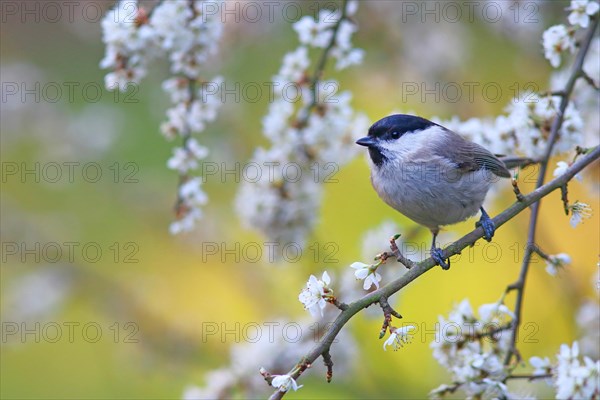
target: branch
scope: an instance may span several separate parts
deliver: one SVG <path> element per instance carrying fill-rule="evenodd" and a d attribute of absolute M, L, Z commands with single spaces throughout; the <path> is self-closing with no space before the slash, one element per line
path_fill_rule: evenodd
<path fill-rule="evenodd" d="M 303 357 L 301 361 L 311 364 L 324 353 L 329 351 L 334 340 L 347 322 L 356 314 L 366 307 L 379 302 L 383 298 L 388 298 L 433 268 L 437 263 L 430 257 L 416 264 L 401 277 L 355 301 L 349 304 L 347 309 L 341 312 L 322 337 L 320 342 L 315 346 Z M 523 201 L 515 203 L 493 219 L 497 228 L 502 226 L 531 205 L 536 203 L 544 197 L 564 185 L 582 170 L 600 157 L 600 145 L 580 158 L 562 175 L 523 197 Z M 471 246 L 484 235 L 483 229 L 478 227 L 444 249 L 442 253 L 442 258 L 448 258 L 460 253 L 464 248 Z M 286 394 L 276 390 L 269 399 L 273 400 L 280 399 Z M 296 380 L 302 373 L 295 368 L 288 373 Z"/>
<path fill-rule="evenodd" d="M 519 280 L 507 287 L 507 292 L 513 290 L 518 291 L 515 309 L 515 318 L 511 328 L 511 345 L 504 364 L 509 365 L 513 355 L 517 354 L 516 345 L 516 335 L 520 323 L 524 286 L 534 246 L 535 232 L 539 211 L 540 200 L 554 191 L 565 186 L 579 172 L 600 158 L 600 146 L 596 147 L 571 165 L 564 174 L 544 185 L 544 180 L 548 164 L 554 145 L 558 138 L 559 132 L 569 100 L 577 79 L 584 77 L 583 62 L 591 43 L 595 30 L 598 25 L 598 19 L 594 19 L 583 41 L 573 67 L 573 71 L 564 90 L 560 92 L 561 101 L 557 115 L 552 125 L 545 155 L 541 160 L 515 160 L 517 164 L 529 165 L 536 163 L 541 164 L 535 191 L 525 195 L 519 194 L 518 201 L 493 219 L 495 226 L 500 227 L 530 206 L 532 210 L 530 220 L 527 245 Z M 384 311 L 385 318 L 382 330 L 390 324 L 384 308 L 388 298 L 434 267 L 437 263 L 430 257 L 418 263 L 410 262 L 409 270 L 405 275 L 351 303 L 338 316 L 325 333 L 318 344 L 314 346 L 288 374 L 297 380 L 306 368 L 298 368 L 298 365 L 310 365 L 318 358 L 322 356 L 329 369 L 329 351 L 334 340 L 347 322 L 363 309 L 375 303 L 380 303 Z M 477 228 L 448 246 L 441 252 L 444 260 L 459 253 L 465 248 L 483 237 L 484 233 L 481 227 Z M 269 399 L 274 400 L 283 398 L 286 393 L 276 390 Z M 384 260 L 392 256 L 398 257 L 398 252 L 392 249 L 392 253 L 384 253 L 380 255 Z M 321 59 L 326 59 L 328 48 Z M 390 244 L 395 245 L 394 237 Z M 530 375 L 528 379 L 536 379 Z M 345 17 L 343 13 L 340 21 Z M 516 377 L 506 379 L 520 379 Z"/>
<path fill-rule="evenodd" d="M 382 339 L 385 335 L 390 325 L 393 316 L 401 320 L 402 316 L 390 306 L 388 302 L 387 297 L 383 296 L 379 298 L 379 303 L 382 309 L 384 315 L 384 319 L 380 333 L 379 339 Z"/>
<path fill-rule="evenodd" d="M 522 380 L 533 381 L 539 379 L 545 379 L 552 378 L 552 374 L 542 374 L 540 375 L 508 375 L 504 380 Z M 469 383 L 479 383 L 475 381 L 470 381 L 468 382 L 455 382 L 450 386 L 443 386 L 443 389 L 436 394 L 440 395 L 451 394 L 455 392 L 463 385 Z"/>
<path fill-rule="evenodd" d="M 300 128 L 304 127 L 307 123 L 310 116 L 310 112 L 318 105 L 318 98 L 317 94 L 318 84 L 323 74 L 330 52 L 335 45 L 340 25 L 343 21 L 347 19 L 347 8 L 348 0 L 343 0 L 340 8 L 341 10 L 341 14 L 339 19 L 332 28 L 332 34 L 329 42 L 323 51 L 313 74 L 309 81 L 310 83 L 310 88 L 312 97 L 311 102 L 302 109 L 296 122 L 296 126 Z M 306 154 L 310 157 L 310 154 Z"/>
<path fill-rule="evenodd" d="M 333 375 L 333 365 L 334 365 L 330 355 L 329 351 L 325 351 L 322 355 L 323 357 L 324 363 L 327 368 L 326 379 L 327 382 L 330 383 L 332 379 Z"/>
<path fill-rule="evenodd" d="M 543 158 L 540 163 L 540 168 L 536 188 L 542 187 L 553 148 L 558 138 L 560 129 L 564 119 L 564 115 L 577 80 L 583 76 L 583 64 L 593 38 L 596 29 L 598 25 L 598 18 L 595 18 L 589 27 L 576 58 L 571 74 L 563 92 L 559 109 L 551 127 L 547 148 Z M 539 213 L 540 203 L 536 202 L 532 207 L 529 225 L 526 248 L 518 280 L 514 283 L 508 286 L 507 291 L 513 290 L 517 291 L 514 314 L 515 316 L 510 345 L 504 364 L 509 365 L 514 355 L 517 355 L 517 362 L 520 361 L 516 347 L 517 334 L 521 320 L 521 316 L 523 303 L 523 297 L 526 280 L 535 243 L 535 236 Z M 565 198 L 566 189 L 561 189 L 563 202 Z M 566 181 L 561 187 L 566 186 Z M 594 152 L 598 151 L 597 147 Z"/>

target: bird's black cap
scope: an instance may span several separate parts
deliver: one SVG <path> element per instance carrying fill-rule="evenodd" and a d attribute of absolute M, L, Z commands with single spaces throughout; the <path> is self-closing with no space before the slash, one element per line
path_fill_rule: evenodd
<path fill-rule="evenodd" d="M 438 125 L 426 119 L 417 116 L 402 114 L 394 114 L 381 119 L 373 124 L 369 129 L 368 136 L 371 137 L 385 140 L 391 138 L 391 134 L 395 132 L 401 136 L 406 133 L 419 131 Z"/>

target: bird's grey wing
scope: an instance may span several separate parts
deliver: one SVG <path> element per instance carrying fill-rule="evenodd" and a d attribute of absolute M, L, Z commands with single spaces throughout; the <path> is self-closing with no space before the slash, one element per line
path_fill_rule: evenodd
<path fill-rule="evenodd" d="M 510 178 L 510 173 L 503 162 L 486 149 L 475 143 L 466 140 L 459 135 L 451 131 L 446 132 L 452 136 L 450 142 L 453 149 L 439 147 L 436 151 L 439 155 L 448 158 L 456 165 L 458 169 L 467 172 L 482 169 L 488 170 L 500 177 Z"/>

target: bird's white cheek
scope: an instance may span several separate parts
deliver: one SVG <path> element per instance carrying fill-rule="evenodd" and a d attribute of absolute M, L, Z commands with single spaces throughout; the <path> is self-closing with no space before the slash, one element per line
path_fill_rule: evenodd
<path fill-rule="evenodd" d="M 406 156 L 410 154 L 411 150 L 411 146 L 410 139 L 406 135 L 395 141 L 384 141 L 380 146 L 382 152 L 388 159 L 401 158 Z"/>

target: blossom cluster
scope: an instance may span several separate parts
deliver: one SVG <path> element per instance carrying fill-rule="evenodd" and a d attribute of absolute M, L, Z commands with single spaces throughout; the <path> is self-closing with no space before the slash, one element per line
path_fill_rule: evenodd
<path fill-rule="evenodd" d="M 558 362 L 556 367 L 554 385 L 557 391 L 556 397 L 560 399 L 575 398 L 596 398 L 600 397 L 600 361 L 595 362 L 588 357 L 584 357 L 580 361 L 578 343 L 574 342 L 571 348 L 565 344 L 561 345 L 560 351 L 557 357 Z"/>
<path fill-rule="evenodd" d="M 600 361 L 594 361 L 590 358 L 586 356 L 580 357 L 579 345 L 576 340 L 572 345 L 562 344 L 559 352 L 556 357 L 558 361 L 553 365 L 548 358 L 530 357 L 530 365 L 534 367 L 533 376 L 551 375 L 551 379 L 547 379 L 546 382 L 553 385 L 556 391 L 556 399 L 592 399 L 600 397 Z"/>
<path fill-rule="evenodd" d="M 167 121 L 161 125 L 161 131 L 167 139 L 181 138 L 182 146 L 176 147 L 167 163 L 168 168 L 178 172 L 180 179 L 176 211 L 177 220 L 170 225 L 171 234 L 191 230 L 202 214 L 200 207 L 207 202 L 207 197 L 201 187 L 201 179 L 190 177 L 190 172 L 196 169 L 199 161 L 208 156 L 208 149 L 200 145 L 192 136 L 203 131 L 208 123 L 215 119 L 220 102 L 216 96 L 208 96 L 202 81 L 201 72 L 209 57 L 217 51 L 217 44 L 222 32 L 222 23 L 213 15 L 206 15 L 201 1 L 162 1 L 149 12 L 135 0 L 120 0 L 102 21 L 103 40 L 106 45 L 105 55 L 99 66 L 113 70 L 105 76 L 105 84 L 108 89 L 125 91 L 131 83 L 138 84 L 146 74 L 152 61 L 159 57 L 168 57 L 171 77 L 163 82 L 162 88 L 170 97 L 172 106 L 167 112 Z M 213 80 L 218 82 L 223 79 L 218 77 Z"/>
<path fill-rule="evenodd" d="M 325 311 L 324 317 L 316 320 L 310 318 L 293 322 L 280 320 L 270 320 L 268 334 L 263 334 L 256 340 L 233 344 L 229 355 L 230 361 L 228 365 L 205 374 L 205 382 L 203 386 L 191 385 L 184 389 L 183 400 L 246 398 L 258 398 L 264 396 L 265 382 L 258 372 L 260 370 L 274 373 L 271 385 L 282 391 L 301 389 L 289 376 L 284 373 L 315 345 L 334 314 Z M 353 336 L 349 332 L 343 331 L 337 338 L 336 345 L 332 347 L 331 352 L 336 361 L 336 372 L 341 376 L 348 371 L 359 350 Z M 324 374 L 324 366 L 320 363 L 315 363 L 306 373 Z"/>
<path fill-rule="evenodd" d="M 562 24 L 553 26 L 547 29 L 543 34 L 543 45 L 545 57 L 549 60 L 551 65 L 556 69 L 561 63 L 561 59 L 562 53 L 567 52 L 573 53 L 576 47 L 575 40 L 575 34 L 579 28 L 587 28 L 590 22 L 590 18 L 595 16 L 598 13 L 600 6 L 596 0 L 572 0 L 569 8 L 570 12 L 568 19 L 570 28 Z"/>
<path fill-rule="evenodd" d="M 323 316 L 323 311 L 326 307 L 326 303 L 332 299 L 333 291 L 329 286 L 331 279 L 326 271 L 322 274 L 322 279 L 318 279 L 313 275 L 311 275 L 305 287 L 298 296 L 299 300 L 310 313 L 314 317 L 319 315 Z"/>
<path fill-rule="evenodd" d="M 503 382 L 508 372 L 502 363 L 510 347 L 510 334 L 501 327 L 506 327 L 514 317 L 513 313 L 501 302 L 481 305 L 478 310 L 479 318 L 474 315 L 470 302 L 466 299 L 454 307 L 447 319 L 439 316 L 439 328 L 436 334 L 436 338 L 431 344 L 434 358 L 452 374 L 452 381 L 459 384 L 468 397 L 503 398 L 509 397 L 508 389 Z M 450 386 L 443 385 L 430 392 L 433 397 L 440 397 L 448 393 Z"/>
<path fill-rule="evenodd" d="M 579 340 L 579 342 L 582 352 L 589 356 L 597 359 L 600 358 L 600 305 L 597 297 L 593 298 L 587 299 L 581 306 L 576 316 L 576 321 L 581 333 Z M 593 283 L 597 285 L 596 278 Z"/>
<path fill-rule="evenodd" d="M 533 158 L 539 158 L 544 155 L 553 122 L 558 114 L 561 97 L 556 95 L 542 95 L 534 93 L 526 93 L 512 100 L 505 109 L 505 113 L 493 118 L 472 118 L 464 121 L 454 118 L 440 123 L 497 154 L 520 155 Z M 587 82 L 581 80 L 576 84 L 572 99 L 564 113 L 564 121 L 558 133 L 558 138 L 553 149 L 553 155 L 564 153 L 573 150 L 576 146 L 597 145 L 597 136 L 599 97 L 595 88 Z M 569 8 L 570 13 L 568 19 L 572 26 L 557 25 L 550 28 L 543 34 L 543 47 L 546 56 L 554 67 L 559 67 L 562 54 L 573 53 L 576 48 L 576 37 L 579 29 L 588 27 L 591 18 L 596 18 L 598 13 L 598 2 L 591 0 L 573 0 Z M 584 62 L 583 69 L 589 79 L 597 86 L 600 79 L 600 39 L 596 38 L 591 43 L 589 53 Z M 569 67 L 553 72 L 551 79 L 551 88 L 554 92 L 563 90 L 571 72 Z"/>
<path fill-rule="evenodd" d="M 567 265 L 571 264 L 571 258 L 568 254 L 564 253 L 560 253 L 556 255 L 550 255 L 546 261 L 546 271 L 549 275 L 554 276 L 563 268 Z"/>
<path fill-rule="evenodd" d="M 294 50 L 286 54 L 278 74 L 274 78 L 275 96 L 263 121 L 263 133 L 271 144 L 266 148 L 258 148 L 251 161 L 261 165 L 266 163 L 280 169 L 292 164 L 302 167 L 297 179 L 286 178 L 286 173 L 274 174 L 282 179 L 276 180 L 265 177 L 257 182 L 245 182 L 240 189 L 236 202 L 236 209 L 245 225 L 258 230 L 274 241 L 303 243 L 316 222 L 315 215 L 320 203 L 323 181 L 330 175 L 327 169 L 334 165 L 337 169 L 355 157 L 358 151 L 353 142 L 368 129 L 368 121 L 365 115 L 355 112 L 350 105 L 351 95 L 348 91 L 339 92 L 336 80 L 322 80 L 323 64 L 315 66 L 315 72 L 311 77 L 309 70 L 311 63 L 311 50 L 320 50 L 323 61 L 330 57 L 336 60 L 336 69 L 340 70 L 362 61 L 363 51 L 352 47 L 351 36 L 356 30 L 356 24 L 351 18 L 356 11 L 358 1 L 349 1 L 344 10 L 322 9 L 316 18 L 305 16 L 293 25 L 301 44 Z M 301 91 L 301 100 L 292 102 L 286 96 L 285 89 L 291 86 Z"/>
<path fill-rule="evenodd" d="M 561 98 L 557 96 L 541 96 L 532 92 L 520 98 L 513 100 L 506 109 L 506 114 L 500 115 L 493 119 L 477 118 L 461 121 L 457 118 L 441 122 L 444 126 L 487 148 L 497 154 L 518 154 L 533 158 L 538 158 L 544 155 L 550 134 L 552 124 L 558 113 Z M 583 143 L 583 120 L 574 104 L 570 103 L 567 107 L 564 114 L 564 121 L 560 128 L 558 138 L 553 149 L 553 154 L 559 154 L 572 150 Z"/>
<path fill-rule="evenodd" d="M 336 300 L 333 289 L 330 287 L 331 279 L 327 272 L 324 271 L 320 280 L 312 274 L 298 297 L 299 301 L 303 304 L 304 308 L 310 312 L 313 317 L 320 315 L 322 316 L 327 303 L 334 303 Z M 354 270 L 353 277 L 357 280 L 363 280 L 363 290 L 369 290 L 373 287 L 379 289 L 382 277 L 377 271 L 379 267 L 383 262 L 382 258 L 377 258 L 375 264 L 367 264 L 360 262 L 354 262 L 349 266 Z M 346 280 L 344 292 L 356 294 L 354 288 L 349 285 Z"/>

